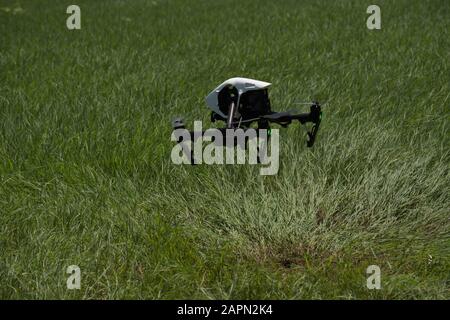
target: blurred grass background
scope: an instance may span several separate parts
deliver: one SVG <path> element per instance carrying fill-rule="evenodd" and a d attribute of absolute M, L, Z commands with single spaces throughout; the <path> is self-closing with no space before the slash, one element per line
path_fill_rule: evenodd
<path fill-rule="evenodd" d="M 31 298 L 98 298 L 303 299 L 307 298 L 448 299 L 450 282 L 449 65 L 449 29 L 450 3 L 445 0 L 416 0 L 376 1 L 381 8 L 382 30 L 371 31 L 366 28 L 367 10 L 372 1 L 281 0 L 277 1 L 135 0 L 76 1 L 81 9 L 81 31 L 68 31 L 66 25 L 68 1 L 0 1 L 0 297 L 4 299 Z M 258 166 L 176 166 L 171 163 L 170 119 L 183 114 L 188 125 L 195 120 L 210 121 L 204 98 L 217 84 L 236 75 L 272 82 L 271 99 L 275 110 L 286 110 L 294 101 L 316 100 L 328 102 L 315 148 L 307 150 L 303 128 L 281 129 L 280 171 L 277 176 L 260 176 Z M 382 290 L 367 290 L 365 269 L 372 264 L 381 266 Z M 73 264 L 81 266 L 81 290 L 66 290 L 66 267 Z"/>

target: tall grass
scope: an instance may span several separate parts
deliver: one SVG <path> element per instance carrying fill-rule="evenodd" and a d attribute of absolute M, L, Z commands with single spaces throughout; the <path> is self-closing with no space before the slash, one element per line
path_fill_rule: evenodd
<path fill-rule="evenodd" d="M 168 1 L 113 1 L 78 1 L 82 14 L 82 30 L 70 32 L 65 26 L 66 4 L 52 1 L 2 1 L 0 17 L 0 167 L 0 297 L 5 298 L 340 298 L 449 298 L 450 245 L 449 100 L 449 1 L 377 1 L 382 11 L 382 30 L 370 31 L 366 27 L 368 1 Z M 281 130 L 280 172 L 275 176 L 260 176 L 258 166 L 178 166 L 171 164 L 170 119 L 183 114 L 187 123 L 210 118 L 202 98 L 221 81 L 234 76 L 244 76 L 273 82 L 270 96 L 275 110 L 289 109 L 295 101 L 316 99 L 327 103 L 315 148 L 305 148 L 305 132 L 297 126 Z M 75 263 L 82 271 L 81 290 L 67 290 L 65 269 Z M 379 265 L 382 272 L 382 290 L 366 289 L 367 265 Z"/>

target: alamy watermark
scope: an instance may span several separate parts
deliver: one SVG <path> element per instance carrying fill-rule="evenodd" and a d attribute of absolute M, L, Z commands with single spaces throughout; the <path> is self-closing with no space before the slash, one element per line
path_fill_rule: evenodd
<path fill-rule="evenodd" d="M 67 267 L 66 272 L 66 273 L 71 275 L 66 280 L 67 289 L 72 290 L 81 288 L 81 270 L 79 266 L 75 265 L 71 265 Z"/>
<path fill-rule="evenodd" d="M 81 30 L 81 8 L 77 5 L 71 5 L 66 8 L 66 13 L 71 15 L 66 19 L 66 25 L 69 30 Z M 366 25 L 369 30 L 381 30 L 381 8 L 377 5 L 371 5 L 367 7 L 366 13 L 370 14 L 366 22 Z M 14 12 L 19 12 L 24 11 L 20 7 L 15 9 L 14 8 Z"/>
<path fill-rule="evenodd" d="M 211 165 L 216 164 L 220 165 L 225 164 L 242 164 L 261 165 L 260 172 L 261 175 L 273 175 L 277 174 L 279 167 L 279 133 L 278 129 L 223 129 L 223 130 L 212 128 L 202 132 L 202 121 L 194 121 L 194 132 L 190 132 L 186 129 L 177 129 L 172 132 L 171 140 L 178 143 L 173 148 L 171 152 L 171 159 L 174 164 L 204 164 Z"/>
<path fill-rule="evenodd" d="M 81 11 L 79 6 L 77 5 L 71 5 L 67 7 L 66 12 L 68 14 L 72 14 L 67 18 L 66 22 L 66 25 L 69 30 L 77 30 L 81 29 Z"/>
<path fill-rule="evenodd" d="M 376 289 L 378 290 L 381 289 L 381 270 L 379 266 L 377 265 L 371 265 L 367 267 L 366 272 L 369 276 L 368 276 L 366 284 L 367 288 L 371 290 Z"/>
<path fill-rule="evenodd" d="M 368 30 L 372 30 L 376 29 L 377 30 L 381 29 L 381 10 L 379 6 L 377 5 L 370 5 L 367 9 L 366 13 L 371 14 L 368 18 L 366 23 Z"/>

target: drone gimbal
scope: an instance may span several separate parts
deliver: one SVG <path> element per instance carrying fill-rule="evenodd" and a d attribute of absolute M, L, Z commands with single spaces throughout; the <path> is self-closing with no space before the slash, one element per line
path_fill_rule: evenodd
<path fill-rule="evenodd" d="M 231 78 L 220 85 L 209 94 L 206 98 L 206 102 L 211 110 L 211 122 L 222 121 L 226 122 L 226 127 L 220 130 L 233 129 L 248 129 L 252 123 L 258 123 L 258 129 L 270 129 L 270 124 L 273 123 L 286 127 L 296 120 L 302 124 L 313 123 L 311 130 L 307 132 L 308 139 L 307 146 L 311 148 L 314 144 L 321 120 L 321 105 L 317 102 L 311 102 L 309 113 L 300 113 L 296 111 L 276 112 L 272 111 L 268 94 L 268 88 L 271 84 L 266 82 L 244 78 Z M 182 119 L 178 118 L 173 121 L 172 125 L 174 129 L 185 128 Z"/>

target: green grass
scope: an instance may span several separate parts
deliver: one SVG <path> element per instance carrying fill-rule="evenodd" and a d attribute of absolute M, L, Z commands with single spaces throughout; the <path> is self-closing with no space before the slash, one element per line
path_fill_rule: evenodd
<path fill-rule="evenodd" d="M 375 1 L 381 7 L 382 29 L 374 32 L 366 29 L 367 8 L 373 1 L 284 0 L 280 1 L 135 0 L 76 1 L 81 8 L 82 30 L 69 32 L 66 27 L 66 7 L 72 3 L 61 1 L 0 1 L 0 299 L 98 298 L 303 299 L 309 298 L 394 299 L 450 299 L 450 136 L 449 132 L 450 60 L 450 4 L 447 0 L 423 1 L 415 0 Z M 280 171 L 277 176 L 260 176 L 258 166 L 176 166 L 171 163 L 170 119 L 182 114 L 190 127 L 194 120 L 209 120 L 203 97 L 220 82 L 237 75 L 273 82 L 271 101 L 276 110 L 287 109 L 293 101 L 317 99 L 328 102 L 315 148 L 307 149 L 302 128 L 281 129 Z M 365 269 L 372 264 L 381 266 L 382 290 L 367 290 Z M 82 273 L 81 290 L 66 290 L 66 266 L 79 265 Z"/>

